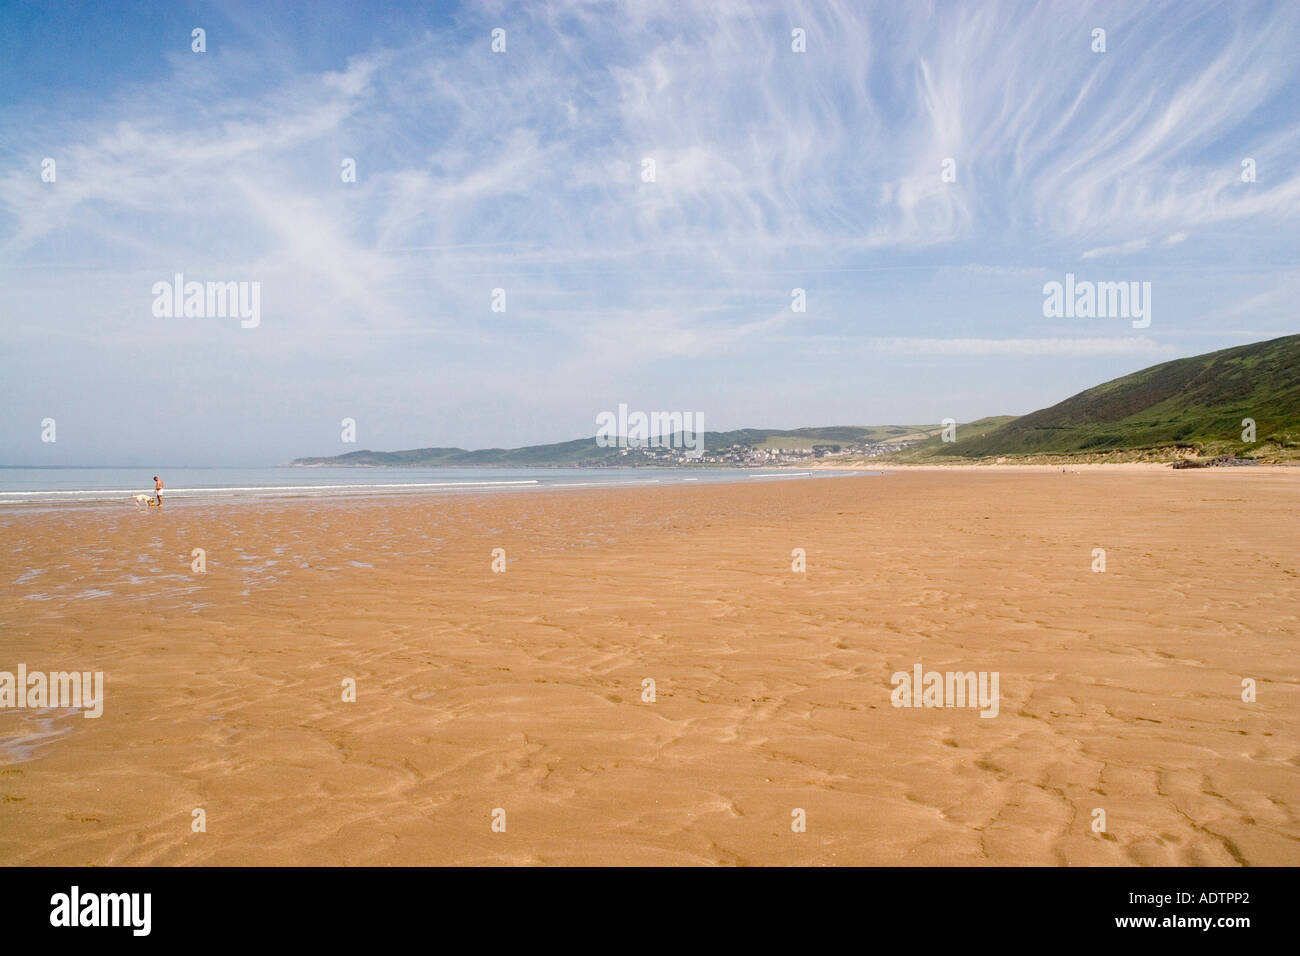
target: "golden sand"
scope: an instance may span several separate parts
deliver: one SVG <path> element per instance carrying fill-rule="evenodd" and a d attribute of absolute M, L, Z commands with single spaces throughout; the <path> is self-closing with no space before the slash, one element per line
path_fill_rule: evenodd
<path fill-rule="evenodd" d="M 0 709 L 0 864 L 1300 864 L 1300 474 L 1233 471 L 934 471 L 787 481 L 458 497 L 273 502 L 0 513 L 0 670 L 103 670 L 107 686 L 103 717 Z M 894 708 L 890 675 L 920 664 L 927 670 L 998 672 L 1001 708 L 991 720 L 972 708 Z M 206 574 L 191 571 L 192 549 L 206 549 Z M 506 573 L 492 573 L 493 548 L 506 549 Z M 794 548 L 806 550 L 807 573 L 791 571 Z M 1106 549 L 1106 572 L 1093 572 L 1093 548 Z M 1257 682 L 1257 701 L 1243 702 L 1243 678 Z M 356 702 L 342 701 L 344 679 L 356 680 Z M 205 810 L 206 832 L 193 832 L 194 809 Z M 796 809 L 806 814 L 806 833 L 791 829 Z M 505 812 L 505 833 L 491 828 L 497 807 Z"/>

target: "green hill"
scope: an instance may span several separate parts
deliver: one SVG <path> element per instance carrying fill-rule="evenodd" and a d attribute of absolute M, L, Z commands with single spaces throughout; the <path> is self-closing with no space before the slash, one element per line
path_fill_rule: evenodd
<path fill-rule="evenodd" d="M 310 457 L 294 459 L 290 464 L 304 466 L 348 466 L 371 465 L 402 466 L 483 466 L 510 465 L 516 466 L 574 464 L 585 459 L 604 456 L 606 452 L 618 450 L 598 448 L 593 439 L 581 439 L 563 443 L 512 449 L 491 449 L 467 450 L 455 447 L 411 449 L 391 452 L 363 450 L 327 457 Z"/>
<path fill-rule="evenodd" d="M 1197 449 L 1203 453 L 1265 458 L 1300 457 L 1300 334 L 1163 363 L 1088 389 L 1053 406 L 1014 419 L 990 431 L 975 433 L 959 426 L 955 443 L 932 439 L 896 454 L 899 460 L 934 460 L 1039 455 L 1088 455 L 1099 456 L 1159 449 Z M 1243 420 L 1248 417 L 1256 422 L 1256 442 L 1242 442 Z"/>

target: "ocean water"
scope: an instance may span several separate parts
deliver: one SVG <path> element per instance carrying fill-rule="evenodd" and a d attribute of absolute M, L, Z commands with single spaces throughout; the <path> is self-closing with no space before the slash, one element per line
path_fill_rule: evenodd
<path fill-rule="evenodd" d="M 714 468 L 538 468 L 284 467 L 252 468 L 191 468 L 163 469 L 157 472 L 164 481 L 163 501 L 217 501 L 244 498 L 277 498 L 426 493 L 487 493 L 608 486 L 661 485 L 804 478 L 846 473 L 774 469 Z M 126 468 L 0 468 L 0 507 L 25 504 L 42 506 L 116 502 L 129 503 L 132 494 L 153 494 L 153 470 Z"/>

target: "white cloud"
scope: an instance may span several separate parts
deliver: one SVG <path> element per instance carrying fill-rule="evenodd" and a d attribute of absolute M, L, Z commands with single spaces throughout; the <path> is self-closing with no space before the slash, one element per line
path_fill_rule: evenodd
<path fill-rule="evenodd" d="M 1120 244 L 1096 248 L 1085 251 L 1080 258 L 1085 260 L 1138 251 L 1148 248 L 1148 239 L 1134 239 Z"/>

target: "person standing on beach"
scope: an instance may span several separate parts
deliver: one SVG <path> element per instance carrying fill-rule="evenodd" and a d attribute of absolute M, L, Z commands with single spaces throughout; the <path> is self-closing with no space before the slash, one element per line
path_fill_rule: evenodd
<path fill-rule="evenodd" d="M 155 485 L 156 501 L 158 507 L 161 507 L 161 492 L 164 486 L 162 481 L 158 476 L 154 476 Z"/>

